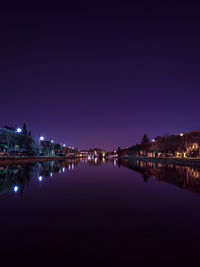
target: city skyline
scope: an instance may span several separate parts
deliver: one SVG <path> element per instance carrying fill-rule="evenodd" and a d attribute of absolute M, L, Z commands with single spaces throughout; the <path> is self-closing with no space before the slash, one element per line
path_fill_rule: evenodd
<path fill-rule="evenodd" d="M 157 135 L 187 133 L 200 128 L 198 117 L 198 109 L 200 93 L 199 67 L 199 53 L 200 38 L 198 34 L 199 26 L 199 8 L 195 3 L 179 5 L 175 3 L 127 3 L 122 4 L 118 2 L 114 5 L 102 2 L 94 4 L 88 3 L 71 4 L 67 7 L 60 7 L 40 5 L 40 9 L 34 8 L 29 4 L 22 6 L 16 4 L 11 7 L 3 6 L 0 12 L 2 23 L 2 40 L 0 44 L 1 66 L 1 74 L 0 85 L 1 91 L 0 120 L 1 126 L 8 125 L 22 125 L 25 121 L 32 130 L 33 136 L 42 135 L 49 139 L 53 137 L 57 141 L 82 148 L 101 147 L 108 150 L 112 150 L 119 146 L 127 147 L 139 142 L 145 133 L 152 139 Z"/>

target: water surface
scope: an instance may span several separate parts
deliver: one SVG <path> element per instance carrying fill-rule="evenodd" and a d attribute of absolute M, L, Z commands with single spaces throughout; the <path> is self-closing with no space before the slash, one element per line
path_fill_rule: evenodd
<path fill-rule="evenodd" d="M 83 266 L 87 264 L 93 266 L 129 266 L 150 265 L 159 266 L 163 265 L 178 266 L 188 264 L 198 263 L 200 236 L 200 169 L 147 162 L 124 160 L 101 161 L 96 159 L 95 161 L 79 160 L 48 162 L 26 165 L 0 167 L 0 194 L 1 236 L 1 261 L 4 266 L 12 266 L 18 263 L 22 266 L 48 266 L 52 263 L 59 265 L 64 261 L 66 266 Z"/>

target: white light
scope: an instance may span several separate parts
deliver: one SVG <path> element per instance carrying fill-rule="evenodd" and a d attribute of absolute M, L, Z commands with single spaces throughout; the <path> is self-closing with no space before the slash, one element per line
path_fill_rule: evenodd
<path fill-rule="evenodd" d="M 53 139 L 52 141 L 51 139 L 51 143 L 54 143 Z"/>
<path fill-rule="evenodd" d="M 21 128 L 17 128 L 16 131 L 17 133 L 21 133 L 22 131 L 22 129 Z"/>
<path fill-rule="evenodd" d="M 45 139 L 42 135 L 40 138 L 40 141 L 43 141 Z"/>
<path fill-rule="evenodd" d="M 19 187 L 18 186 L 14 186 L 13 190 L 15 191 L 13 192 L 17 192 L 19 189 Z"/>
<path fill-rule="evenodd" d="M 180 133 L 180 136 L 183 136 L 183 133 Z"/>
<path fill-rule="evenodd" d="M 63 144 L 63 148 L 64 147 L 67 145 Z"/>
<path fill-rule="evenodd" d="M 38 178 L 40 182 L 44 179 L 42 178 L 44 177 L 40 176 Z"/>
<path fill-rule="evenodd" d="M 63 167 L 63 174 L 65 171 L 65 167 Z"/>
<path fill-rule="evenodd" d="M 51 178 L 53 175 L 52 171 L 50 174 Z"/>
<path fill-rule="evenodd" d="M 152 142 L 155 142 L 155 139 L 152 139 Z"/>

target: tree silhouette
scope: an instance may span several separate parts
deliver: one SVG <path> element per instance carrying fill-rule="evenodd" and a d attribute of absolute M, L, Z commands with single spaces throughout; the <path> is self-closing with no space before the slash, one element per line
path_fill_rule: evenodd
<path fill-rule="evenodd" d="M 117 151 L 118 156 L 121 156 L 122 154 L 121 148 L 119 147 Z"/>
<path fill-rule="evenodd" d="M 26 123 L 24 123 L 23 127 L 23 131 L 22 129 L 24 135 L 28 135 Z"/>
<path fill-rule="evenodd" d="M 149 143 L 149 139 L 147 135 L 148 134 L 144 134 L 144 135 L 141 140 L 141 145 L 147 145 L 145 144 Z"/>

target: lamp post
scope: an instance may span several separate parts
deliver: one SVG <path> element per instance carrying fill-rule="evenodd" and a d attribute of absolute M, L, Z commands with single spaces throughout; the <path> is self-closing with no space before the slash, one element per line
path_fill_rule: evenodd
<path fill-rule="evenodd" d="M 22 131 L 22 129 L 21 128 L 17 128 L 16 131 L 17 133 L 21 133 Z"/>
<path fill-rule="evenodd" d="M 15 132 L 18 134 L 22 133 L 22 129 L 18 127 Z M 16 149 L 16 138 L 14 138 L 14 142 L 15 146 L 14 149 Z"/>
<path fill-rule="evenodd" d="M 54 155 L 55 154 L 54 151 L 54 142 L 55 141 L 51 140 L 51 154 Z"/>
<path fill-rule="evenodd" d="M 41 152 L 40 148 L 40 144 L 42 140 L 43 142 L 45 138 L 42 136 L 40 136 L 39 141 L 39 152 Z"/>

